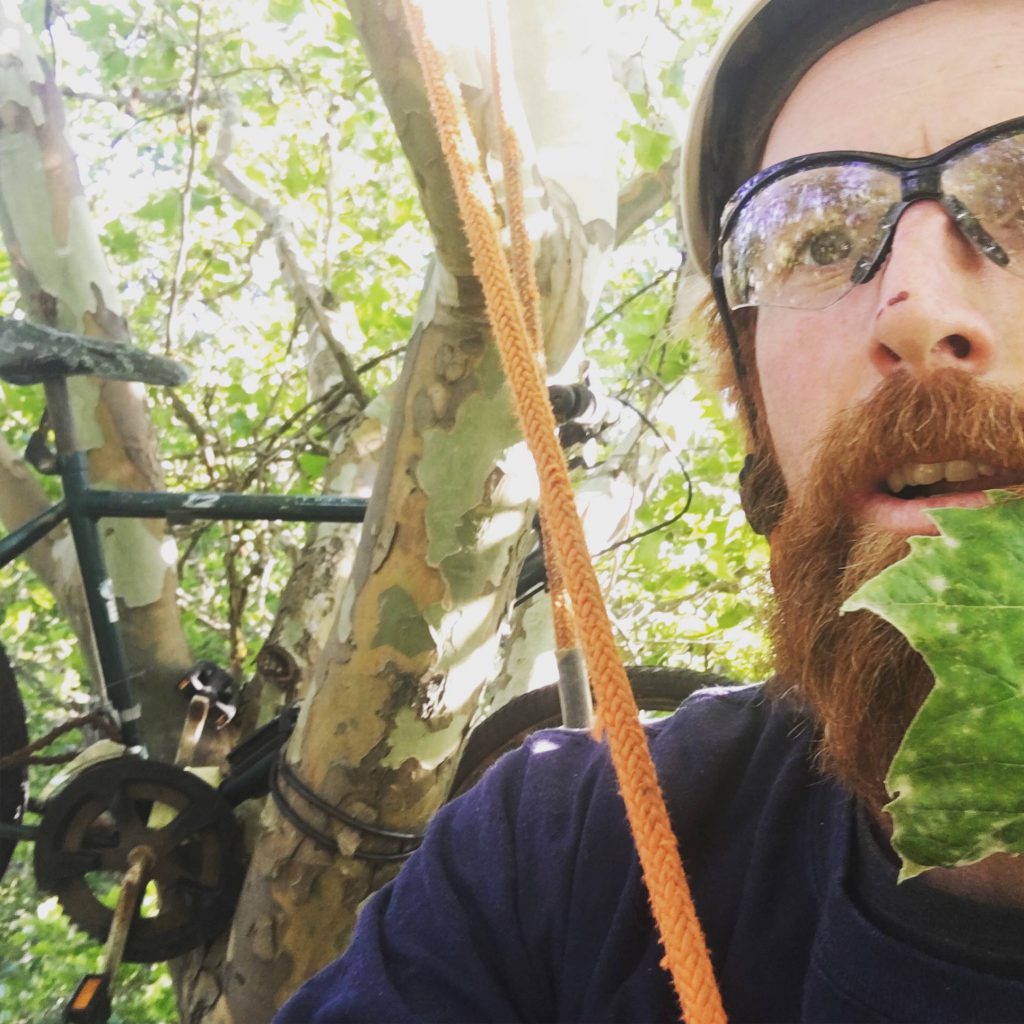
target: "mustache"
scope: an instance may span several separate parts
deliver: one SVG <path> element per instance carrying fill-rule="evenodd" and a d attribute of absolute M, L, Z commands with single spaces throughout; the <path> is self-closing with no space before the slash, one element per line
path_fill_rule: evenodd
<path fill-rule="evenodd" d="M 867 487 L 883 487 L 886 474 L 906 462 L 983 461 L 999 468 L 998 484 L 1024 480 L 1024 407 L 1011 390 L 983 382 L 964 370 L 945 368 L 920 378 L 898 372 L 885 379 L 868 398 L 835 417 L 817 447 L 804 485 L 787 501 L 772 540 L 772 574 L 776 599 L 771 622 L 778 672 L 767 692 L 799 703 L 812 713 L 820 730 L 819 763 L 872 805 L 881 806 L 887 799 L 882 780 L 906 728 L 933 684 L 925 663 L 893 626 L 864 610 L 840 616 L 841 603 L 865 581 L 907 553 L 907 541 L 859 520 L 849 498 Z"/>
<path fill-rule="evenodd" d="M 973 373 L 945 367 L 921 377 L 899 372 L 891 374 L 868 398 L 838 415 L 816 447 L 807 484 L 797 501 L 808 502 L 821 513 L 830 510 L 839 517 L 851 493 L 872 485 L 881 486 L 886 475 L 898 466 L 911 462 L 931 463 L 964 459 L 991 464 L 1024 480 L 1024 405 L 1011 389 L 979 380 Z"/>

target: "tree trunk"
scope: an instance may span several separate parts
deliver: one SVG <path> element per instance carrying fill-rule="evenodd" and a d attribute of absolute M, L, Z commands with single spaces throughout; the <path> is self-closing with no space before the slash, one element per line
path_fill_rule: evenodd
<path fill-rule="evenodd" d="M 414 58 L 398 4 L 352 0 L 349 6 L 417 181 L 437 246 L 437 259 L 427 280 L 406 364 L 394 398 L 386 443 L 350 584 L 315 674 L 286 758 L 291 770 L 323 799 L 366 825 L 408 832 L 419 831 L 444 797 L 448 777 L 483 684 L 498 671 L 500 634 L 532 517 L 536 481 L 518 432 Z M 574 350 L 599 283 L 601 259 L 613 243 L 616 199 L 613 126 L 599 97 L 611 84 L 600 41 L 601 5 L 595 0 L 530 1 L 513 4 L 512 31 L 517 81 L 506 85 L 526 165 L 549 365 L 557 369 Z M 193 969 L 186 1020 L 264 1021 L 298 984 L 345 946 L 359 902 L 395 870 L 358 857 L 362 853 L 395 850 L 395 843 L 322 816 L 284 781 L 282 790 L 313 826 L 332 837 L 329 851 L 302 835 L 268 803 L 228 947 L 230 963 Z M 479 140 L 490 161 L 497 154 L 482 4 L 465 3 L 454 21 L 478 29 L 452 60 L 470 103 Z M 552 58 L 560 64 L 557 82 L 543 72 Z"/>
<path fill-rule="evenodd" d="M 70 331 L 120 341 L 128 340 L 119 300 L 100 247 L 65 133 L 62 103 L 52 77 L 26 27 L 7 7 L 0 9 L 0 51 L 5 71 L 0 80 L 0 227 L 20 289 L 22 304 L 31 320 Z M 176 580 L 163 523 L 110 519 L 100 524 L 108 563 L 118 600 L 129 663 L 136 682 L 151 750 L 159 756 L 173 756 L 182 715 L 182 702 L 173 684 L 191 661 L 175 605 Z M 97 485 L 148 490 L 160 488 L 161 476 L 154 437 L 141 390 L 133 384 L 76 378 L 71 385 L 81 444 L 88 450 L 90 475 Z M 46 583 L 56 594 L 66 587 L 63 567 L 39 563 Z M 18 523 L 3 509 L 5 525 L 12 527 Z M 71 618 L 77 629 L 82 629 L 81 615 Z"/>

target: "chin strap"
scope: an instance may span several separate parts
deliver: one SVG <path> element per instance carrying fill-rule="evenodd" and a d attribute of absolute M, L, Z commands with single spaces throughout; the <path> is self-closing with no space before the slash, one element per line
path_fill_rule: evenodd
<path fill-rule="evenodd" d="M 765 454 L 747 453 L 739 477 L 741 505 L 751 527 L 756 533 L 767 537 L 778 523 L 785 506 L 787 491 L 774 458 Z"/>
<path fill-rule="evenodd" d="M 547 551 L 568 594 L 651 903 L 665 953 L 662 965 L 669 971 L 687 1024 L 724 1024 L 725 1016 L 706 946 L 629 682 L 618 656 L 611 627 L 583 533 L 564 456 L 558 441 L 541 359 L 539 303 L 530 270 L 534 264 L 524 223 L 513 230 L 514 273 L 501 244 L 494 199 L 460 93 L 425 29 L 423 13 L 417 0 L 403 0 L 405 15 L 421 68 L 440 143 L 450 172 L 475 271 L 483 289 L 487 311 L 524 434 L 537 465 Z M 507 152 L 517 154 L 513 135 L 498 105 Z"/>

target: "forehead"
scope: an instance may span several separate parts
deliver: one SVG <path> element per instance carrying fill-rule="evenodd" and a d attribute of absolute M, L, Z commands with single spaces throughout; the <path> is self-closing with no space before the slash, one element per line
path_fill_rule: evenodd
<path fill-rule="evenodd" d="M 976 130 L 1024 114 L 1024 0 L 935 0 L 880 22 L 845 41 L 823 57 L 801 80 L 780 111 L 769 137 L 762 166 L 801 154 L 836 149 L 862 149 L 903 156 L 924 156 Z"/>

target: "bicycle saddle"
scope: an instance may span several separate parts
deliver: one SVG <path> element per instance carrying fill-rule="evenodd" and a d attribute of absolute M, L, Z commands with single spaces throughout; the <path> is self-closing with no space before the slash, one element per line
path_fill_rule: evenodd
<path fill-rule="evenodd" d="M 51 379 L 76 375 L 89 375 L 109 379 L 167 386 L 183 384 L 191 374 L 186 366 L 169 358 L 152 354 L 125 344 L 64 332 L 22 320 L 0 317 L 0 377 L 16 385 L 39 384 Z"/>

